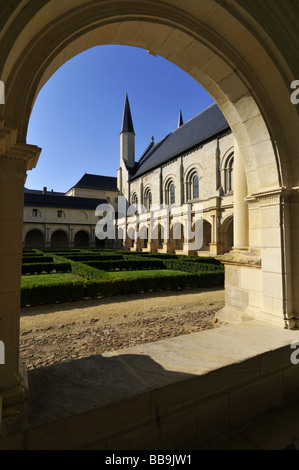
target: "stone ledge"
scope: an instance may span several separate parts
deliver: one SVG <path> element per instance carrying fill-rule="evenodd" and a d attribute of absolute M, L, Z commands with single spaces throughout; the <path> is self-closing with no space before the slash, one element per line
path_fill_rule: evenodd
<path fill-rule="evenodd" d="M 246 266 L 256 268 L 261 268 L 261 257 L 253 250 L 240 250 L 234 249 L 229 253 L 224 254 L 216 256 L 216 259 L 224 264 L 229 265 L 233 265 Z"/>
<path fill-rule="evenodd" d="M 26 449 L 144 449 L 200 449 L 204 444 L 231 432 L 263 414 L 282 405 L 298 394 L 299 366 L 292 365 L 290 344 L 299 338 L 296 332 L 277 328 L 258 322 L 251 322 L 229 326 L 139 346 L 29 372 L 30 398 L 28 406 L 28 426 L 21 441 L 19 436 L 7 436 L 8 441 L 0 439 L 0 449 L 5 447 L 5 442 L 26 443 Z"/>

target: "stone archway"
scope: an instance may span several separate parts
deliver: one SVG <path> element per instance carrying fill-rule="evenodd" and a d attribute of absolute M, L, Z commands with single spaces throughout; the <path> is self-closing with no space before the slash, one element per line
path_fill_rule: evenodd
<path fill-rule="evenodd" d="M 230 216 L 226 218 L 222 224 L 221 229 L 221 240 L 223 247 L 223 253 L 227 253 L 231 251 L 234 245 L 233 240 L 234 240 L 233 231 L 233 216 Z"/>
<path fill-rule="evenodd" d="M 68 246 L 68 238 L 66 232 L 62 230 L 57 230 L 55 231 L 54 231 L 51 237 L 51 248 L 67 248 Z"/>
<path fill-rule="evenodd" d="M 256 8 L 255 2 L 213 0 L 182 2 L 178 0 L 155 1 L 151 0 L 113 0 L 97 2 L 72 0 L 66 2 L 47 0 L 28 6 L 28 0 L 13 0 L 1 14 L 0 75 L 6 86 L 6 105 L 0 105 L 0 223 L 2 228 L 0 235 L 0 261 L 3 266 L 9 261 L 12 275 L 4 284 L 0 282 L 0 302 L 3 308 L 2 322 L 8 359 L 0 374 L 1 391 L 4 407 L 24 402 L 25 388 L 19 369 L 18 335 L 19 331 L 20 260 L 22 248 L 21 225 L 23 210 L 23 189 L 26 173 L 36 165 L 40 152 L 39 148 L 26 143 L 27 126 L 35 99 L 43 85 L 60 66 L 73 56 L 98 44 L 126 44 L 144 48 L 173 62 L 188 73 L 206 88 L 222 110 L 234 133 L 236 144 L 234 176 L 235 181 L 234 250 L 223 261 L 240 274 L 241 284 L 236 288 L 230 279 L 225 288 L 235 294 L 226 297 L 234 300 L 226 305 L 226 315 L 239 319 L 245 314 L 284 327 L 299 327 L 299 298 L 297 292 L 293 295 L 292 286 L 299 279 L 299 259 L 295 255 L 299 250 L 298 233 L 299 219 L 297 207 L 299 202 L 298 128 L 299 120 L 297 109 L 290 103 L 290 82 L 299 77 L 298 42 L 293 17 L 299 18 L 299 12 L 295 4 L 265 0 Z M 254 292 L 259 294 L 260 303 L 251 310 L 252 284 L 248 279 L 254 279 Z M 0 269 L 0 280 L 6 276 L 4 267 Z M 242 302 L 238 302 L 238 293 L 242 293 Z"/>
<path fill-rule="evenodd" d="M 31 229 L 33 230 L 28 231 L 25 237 L 24 247 L 27 248 L 44 248 L 45 242 L 44 235 L 41 230 L 35 229 Z"/>
<path fill-rule="evenodd" d="M 82 231 L 82 230 L 76 233 L 74 237 L 74 244 L 75 248 L 85 248 L 89 247 L 90 240 L 89 235 L 86 231 Z"/>

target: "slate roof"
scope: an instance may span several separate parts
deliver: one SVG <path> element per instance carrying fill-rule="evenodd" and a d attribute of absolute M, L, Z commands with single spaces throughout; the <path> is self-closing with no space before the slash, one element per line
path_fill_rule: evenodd
<path fill-rule="evenodd" d="M 176 130 L 154 145 L 146 155 L 146 156 L 139 161 L 131 172 L 131 176 L 130 181 L 156 168 L 180 155 L 192 149 L 209 141 L 219 135 L 230 131 L 230 127 L 219 108 L 215 103 L 187 122 L 176 129 Z"/>
<path fill-rule="evenodd" d="M 24 193 L 40 195 L 43 194 L 43 191 L 39 190 L 35 190 L 29 189 L 25 187 L 24 191 L 26 192 Z M 52 189 L 51 191 L 47 191 L 48 196 L 49 195 L 63 196 L 66 194 L 62 192 L 54 192 Z"/>
<path fill-rule="evenodd" d="M 124 108 L 122 126 L 121 133 L 129 132 L 135 134 L 134 130 L 132 117 L 129 103 L 128 96 L 129 95 L 126 95 L 125 104 Z"/>
<path fill-rule="evenodd" d="M 107 203 L 107 201 L 103 199 L 76 197 L 66 196 L 64 195 L 46 194 L 41 193 L 39 194 L 25 191 L 24 196 L 24 206 L 47 207 L 59 208 L 80 209 L 84 209 L 95 210 L 98 205 L 101 204 Z"/>
<path fill-rule="evenodd" d="M 117 177 L 112 177 L 90 174 L 86 174 L 70 189 L 75 188 L 79 188 L 99 190 L 114 191 L 118 191 L 117 184 Z"/>

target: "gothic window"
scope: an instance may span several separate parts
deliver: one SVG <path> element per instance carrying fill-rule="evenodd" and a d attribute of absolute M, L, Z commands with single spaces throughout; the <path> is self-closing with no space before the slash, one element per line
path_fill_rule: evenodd
<path fill-rule="evenodd" d="M 234 157 L 232 153 L 226 160 L 224 164 L 224 176 L 223 174 L 224 179 L 223 183 L 224 188 L 224 192 L 227 194 L 233 192 L 233 175 Z"/>
<path fill-rule="evenodd" d="M 199 179 L 197 174 L 195 174 L 192 179 L 192 198 L 194 199 L 198 199 L 199 197 Z"/>
<path fill-rule="evenodd" d="M 137 205 L 138 205 L 138 197 L 136 193 L 134 192 L 132 195 L 131 199 L 131 203 Z"/>
<path fill-rule="evenodd" d="M 152 204 L 152 194 L 149 188 L 148 187 L 145 191 L 144 196 L 144 205 L 147 210 L 150 210 L 150 208 Z"/>
<path fill-rule="evenodd" d="M 176 204 L 175 203 L 175 187 L 173 183 L 171 183 L 169 189 L 169 201 L 170 205 Z"/>
<path fill-rule="evenodd" d="M 175 186 L 172 179 L 170 179 L 165 183 L 164 188 L 164 200 L 165 204 L 171 205 L 175 204 L 176 196 L 175 191 L 176 193 Z"/>
<path fill-rule="evenodd" d="M 199 198 L 199 178 L 197 173 L 196 170 L 191 170 L 188 175 L 185 183 L 186 193 L 186 201 L 194 200 Z"/>

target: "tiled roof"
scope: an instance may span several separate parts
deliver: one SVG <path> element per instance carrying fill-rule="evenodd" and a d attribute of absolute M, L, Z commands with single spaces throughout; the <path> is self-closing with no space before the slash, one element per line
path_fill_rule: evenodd
<path fill-rule="evenodd" d="M 48 194 L 40 194 L 24 192 L 24 205 L 27 206 L 46 207 L 61 208 L 80 209 L 84 209 L 95 210 L 98 205 L 107 203 L 107 201 L 103 199 L 88 198 L 78 197 L 74 197 L 62 195 Z"/>
<path fill-rule="evenodd" d="M 112 177 L 90 174 L 86 174 L 72 187 L 75 188 L 79 188 L 99 190 L 114 191 L 118 191 L 117 184 L 117 179 L 116 177 Z"/>
<path fill-rule="evenodd" d="M 176 157 L 200 145 L 205 143 L 219 135 L 223 134 L 230 131 L 230 127 L 219 108 L 216 104 L 214 104 L 178 128 L 159 142 L 154 144 L 146 156 L 139 161 L 131 172 L 131 180 L 136 178 L 158 167 Z"/>

